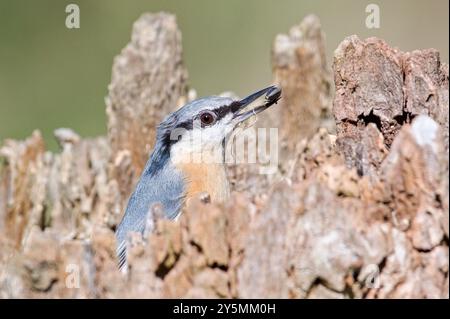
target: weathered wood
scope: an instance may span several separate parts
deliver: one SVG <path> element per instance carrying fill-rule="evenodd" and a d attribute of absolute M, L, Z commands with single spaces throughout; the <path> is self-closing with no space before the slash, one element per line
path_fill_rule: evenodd
<path fill-rule="evenodd" d="M 113 173 L 118 181 L 121 192 L 125 197 L 130 193 L 146 162 L 155 140 L 155 128 L 167 114 L 175 110 L 179 102 L 186 94 L 186 86 L 187 74 L 182 61 L 182 51 L 181 34 L 177 26 L 175 16 L 165 13 L 145 14 L 134 23 L 130 42 L 114 60 L 111 82 L 107 99 L 108 137 L 111 148 L 112 162 L 117 164 Z"/>
<path fill-rule="evenodd" d="M 389 148 L 398 132 L 405 123 L 411 123 L 412 119 L 421 113 L 429 116 L 442 126 L 444 134 L 444 144 L 448 153 L 448 121 L 449 112 L 448 89 L 448 65 L 441 64 L 438 52 L 433 49 L 409 52 L 405 53 L 389 47 L 382 39 L 370 38 L 364 41 L 353 35 L 345 39 L 335 51 L 334 63 L 336 91 L 333 109 L 337 130 L 337 141 L 339 148 L 346 158 L 348 167 L 359 167 L 359 173 L 374 176 L 367 164 L 376 167 L 381 163 L 382 157 L 370 164 L 363 163 L 364 159 L 370 157 L 370 153 L 376 152 L 376 148 L 367 149 L 367 136 L 364 132 L 368 125 L 374 125 L 381 134 L 383 141 L 379 140 L 377 147 L 382 147 L 381 143 Z"/>
<path fill-rule="evenodd" d="M 47 152 L 39 131 L 24 141 L 7 140 L 0 149 L 0 296 L 4 298 L 152 298 L 209 297 L 264 298 L 273 297 L 300 298 L 448 298 L 449 178 L 448 142 L 448 66 L 441 64 L 436 50 L 426 50 L 403 53 L 374 38 L 363 41 L 353 36 L 344 40 L 336 51 L 334 67 L 336 90 L 333 112 L 338 136 L 330 135 L 322 116 L 331 94 L 324 57 L 322 33 L 317 18 L 309 17 L 288 35 L 277 38 L 274 50 L 274 77 L 284 88 L 283 104 L 276 108 L 285 119 L 282 137 L 291 162 L 287 171 L 281 170 L 274 177 L 257 175 L 258 170 L 248 165 L 230 166 L 234 191 L 228 204 L 219 205 L 195 198 L 177 222 L 156 219 L 155 231 L 145 236 L 133 236 L 129 253 L 129 272 L 125 277 L 117 269 L 114 232 L 135 179 L 145 161 L 155 133 L 155 126 L 166 113 L 177 107 L 177 100 L 184 97 L 186 74 L 181 64 L 180 34 L 171 14 L 145 15 L 135 24 L 131 42 L 115 60 L 108 102 L 108 138 L 83 139 L 68 128 L 54 131 L 61 149 L 58 153 Z M 295 116 L 305 110 L 311 121 Z"/>
<path fill-rule="evenodd" d="M 331 134 L 334 130 L 334 123 L 331 119 L 332 89 L 332 80 L 331 71 L 327 63 L 325 47 L 325 40 L 319 19 L 313 15 L 309 15 L 299 24 L 292 27 L 287 34 L 280 34 L 276 36 L 272 51 L 272 64 L 275 82 L 283 89 L 283 97 L 280 101 L 279 110 L 270 110 L 270 112 L 279 112 L 279 121 L 275 123 L 280 130 L 280 135 L 289 152 L 293 152 L 298 141 L 303 138 L 311 137 L 319 127 L 327 127 Z M 273 121 L 267 125 L 273 125 Z"/>

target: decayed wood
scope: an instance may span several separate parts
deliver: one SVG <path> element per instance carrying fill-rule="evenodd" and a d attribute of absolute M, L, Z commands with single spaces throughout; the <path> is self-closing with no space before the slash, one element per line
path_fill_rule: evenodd
<path fill-rule="evenodd" d="M 177 107 L 177 101 L 184 93 L 186 74 L 180 63 L 181 55 L 180 35 L 172 15 L 145 15 L 135 23 L 132 41 L 115 61 L 107 108 L 109 132 L 107 138 L 83 139 L 70 129 L 60 129 L 54 132 L 61 149 L 58 153 L 47 152 L 39 131 L 24 141 L 6 140 L 0 151 L 0 297 L 40 298 L 231 297 L 243 298 L 268 297 L 305 298 L 448 298 L 449 187 L 448 182 L 448 66 L 440 63 L 437 52 L 430 50 L 401 53 L 378 39 L 360 40 L 354 36 L 344 40 L 336 51 L 334 66 L 336 92 L 333 111 L 338 136 L 331 135 L 323 118 L 314 112 L 325 106 L 330 93 L 325 85 L 317 87 L 318 82 L 327 80 L 329 75 L 324 64 L 321 32 L 317 19 L 309 17 L 288 36 L 281 36 L 288 45 L 275 44 L 274 61 L 275 79 L 282 85 L 286 95 L 279 112 L 285 115 L 309 107 L 299 100 L 302 94 L 314 103 L 309 131 L 302 131 L 303 118 L 285 122 L 293 127 L 284 127 L 283 139 L 291 159 L 290 169 L 271 176 L 260 176 L 249 164 L 229 167 L 234 191 L 228 204 L 216 205 L 195 198 L 177 222 L 157 220 L 154 233 L 132 236 L 127 276 L 117 270 L 114 229 L 119 221 L 128 195 L 147 155 L 156 124 L 165 114 Z M 304 61 L 312 62 L 312 69 L 306 71 Z"/>
<path fill-rule="evenodd" d="M 175 16 L 164 13 L 157 14 L 145 14 L 134 24 L 130 42 L 114 60 L 111 82 L 107 99 L 108 137 L 111 147 L 112 161 L 117 163 L 117 169 L 113 172 L 120 185 L 122 194 L 126 196 L 130 193 L 133 183 L 140 174 L 147 160 L 155 139 L 155 128 L 168 113 L 175 110 L 180 99 L 185 98 L 187 73 L 182 62 L 182 53 L 181 34 L 176 24 Z"/>
<path fill-rule="evenodd" d="M 370 38 L 364 41 L 355 36 L 351 36 L 344 40 L 336 50 L 334 60 L 336 95 L 333 107 L 333 114 L 336 121 L 338 144 L 340 149 L 345 156 L 349 167 L 358 167 L 359 174 L 368 174 L 374 176 L 369 169 L 379 165 L 381 158 L 375 161 L 368 159 L 383 144 L 389 148 L 398 132 L 405 123 L 410 123 L 414 117 L 420 114 L 425 114 L 429 116 L 442 126 L 445 139 L 444 144 L 448 153 L 448 118 L 449 114 L 448 89 L 448 65 L 441 64 L 438 52 L 433 49 L 409 52 L 405 53 L 389 47 L 382 39 Z M 368 149 L 367 136 L 364 132 L 369 124 L 376 126 L 382 137 L 373 137 L 379 141 L 371 140 L 379 146 Z M 387 152 L 381 150 L 381 156 Z"/>
<path fill-rule="evenodd" d="M 287 34 L 280 34 L 276 36 L 272 50 L 272 60 L 275 82 L 283 88 L 283 98 L 280 102 L 279 112 L 280 116 L 279 120 L 267 124 L 280 128 L 280 135 L 289 152 L 292 153 L 297 143 L 300 139 L 314 135 L 319 127 L 327 127 L 331 134 L 334 130 L 334 123 L 331 119 L 332 89 L 332 82 L 331 71 L 327 65 L 324 35 L 322 31 L 319 19 L 313 15 L 309 15 L 298 25 L 292 27 Z"/>

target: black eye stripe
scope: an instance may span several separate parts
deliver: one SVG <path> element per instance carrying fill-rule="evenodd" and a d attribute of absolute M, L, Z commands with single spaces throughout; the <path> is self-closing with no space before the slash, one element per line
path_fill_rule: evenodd
<path fill-rule="evenodd" d="M 235 112 L 239 109 L 240 105 L 240 102 L 238 101 L 234 101 L 229 105 L 225 105 L 215 109 L 214 112 L 215 112 L 217 116 L 217 120 L 219 120 L 226 116 L 231 110 L 231 112 Z"/>
<path fill-rule="evenodd" d="M 217 116 L 217 120 L 221 120 L 229 111 L 229 107 L 227 106 L 222 106 L 222 107 L 215 109 L 214 112 Z"/>
<path fill-rule="evenodd" d="M 177 124 L 176 128 L 183 128 L 187 130 L 191 130 L 193 127 L 193 122 L 192 120 L 188 120 L 183 122 L 182 122 L 178 124 Z"/>
<path fill-rule="evenodd" d="M 232 104 L 222 106 L 211 111 L 215 113 L 216 115 L 216 121 L 219 121 L 227 115 L 230 111 L 232 112 L 236 112 L 239 108 L 241 105 L 239 101 L 235 101 L 231 103 Z M 190 120 L 189 120 L 182 122 L 178 123 L 175 128 L 183 128 L 187 130 L 192 130 L 193 128 L 194 119 Z M 199 115 L 197 115 L 195 119 L 197 119 Z"/>

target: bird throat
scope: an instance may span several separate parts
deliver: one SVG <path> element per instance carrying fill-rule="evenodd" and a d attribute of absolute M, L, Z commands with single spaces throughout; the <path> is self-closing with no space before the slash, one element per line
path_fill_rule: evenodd
<path fill-rule="evenodd" d="M 187 204 L 191 198 L 198 195 L 198 194 L 205 193 L 209 194 L 211 201 L 218 203 L 225 202 L 229 196 L 229 185 L 226 173 L 225 165 L 221 163 L 178 163 L 177 166 L 182 172 L 187 182 L 185 196 Z"/>
<path fill-rule="evenodd" d="M 206 143 L 200 144 L 189 142 L 184 144 L 182 140 L 172 147 L 171 152 L 171 157 L 172 164 L 182 172 L 186 183 L 185 190 L 185 194 L 186 204 L 188 204 L 191 198 L 197 196 L 202 193 L 206 193 L 209 195 L 211 202 L 220 203 L 225 202 L 229 196 L 229 183 L 227 178 L 224 155 L 223 143 L 219 145 Z"/>

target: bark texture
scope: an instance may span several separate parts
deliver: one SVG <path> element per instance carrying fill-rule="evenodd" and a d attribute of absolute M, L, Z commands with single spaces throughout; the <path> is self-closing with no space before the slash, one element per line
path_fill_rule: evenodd
<path fill-rule="evenodd" d="M 438 51 L 426 50 L 404 53 L 393 49 L 380 39 L 361 40 L 354 36 L 345 39 L 335 52 L 334 75 L 336 89 L 333 111 L 337 134 L 333 135 L 329 125 L 333 119 L 329 112 L 332 90 L 324 57 L 322 32 L 317 18 L 309 17 L 286 36 L 277 37 L 273 53 L 275 80 L 284 88 L 283 104 L 274 110 L 289 121 L 279 131 L 291 164 L 272 175 L 258 175 L 254 165 L 230 165 L 229 172 L 234 192 L 230 201 L 224 205 L 209 204 L 202 197 L 192 201 L 178 221 L 156 220 L 155 231 L 143 237 L 136 234 L 130 240 L 130 269 L 126 275 L 119 273 L 116 266 L 114 229 L 119 221 L 128 196 L 151 148 L 156 126 L 163 116 L 185 101 L 186 73 L 181 61 L 181 37 L 173 16 L 168 14 L 146 14 L 135 23 L 131 42 L 115 60 L 107 107 L 109 136 L 85 140 L 69 129 L 57 129 L 54 134 L 62 149 L 57 153 L 49 153 L 38 130 L 24 141 L 5 140 L 0 150 L 0 298 L 138 298 L 177 297 L 301 298 L 448 298 L 449 223 L 448 116 L 448 66 L 440 63 Z"/>
<path fill-rule="evenodd" d="M 332 91 L 332 81 L 331 70 L 327 64 L 325 46 L 325 39 L 319 19 L 313 15 L 309 15 L 299 24 L 292 27 L 287 34 L 280 34 L 276 36 L 272 51 L 272 64 L 274 72 L 274 79 L 283 89 L 283 98 L 280 102 L 280 111 L 270 110 L 271 114 L 279 111 L 279 122 L 271 121 L 268 125 L 276 125 L 280 130 L 280 135 L 289 154 L 295 149 L 296 142 L 303 138 L 308 138 L 317 132 L 319 127 L 326 127 L 330 132 L 334 132 L 334 123 L 331 119 Z"/>
<path fill-rule="evenodd" d="M 378 157 L 383 156 L 404 124 L 409 123 L 419 114 L 425 114 L 432 118 L 442 127 L 445 148 L 448 153 L 448 118 L 449 114 L 448 81 L 448 65 L 441 64 L 438 52 L 433 49 L 409 52 L 405 53 L 389 47 L 382 39 L 370 38 L 364 41 L 355 36 L 351 36 L 344 40 L 335 51 L 334 61 L 336 94 L 333 107 L 333 114 L 336 120 L 337 134 L 337 141 L 339 148 L 344 154 L 349 167 L 357 167 L 359 173 L 373 175 L 372 168 L 377 165 L 378 160 L 369 158 L 375 154 Z M 378 153 L 369 148 L 367 138 L 367 128 L 370 123 L 374 124 L 382 137 L 382 142 L 378 147 Z"/>
<path fill-rule="evenodd" d="M 114 173 L 120 182 L 121 193 L 125 198 L 130 192 L 133 185 L 144 166 L 155 141 L 155 128 L 168 113 L 174 111 L 179 104 L 183 104 L 186 88 L 187 72 L 182 62 L 182 52 L 181 33 L 177 26 L 175 16 L 164 13 L 157 14 L 145 14 L 134 24 L 130 42 L 114 60 L 112 71 L 112 77 L 108 95 L 106 99 L 108 124 L 108 138 L 111 149 L 112 162 L 118 164 Z"/>

